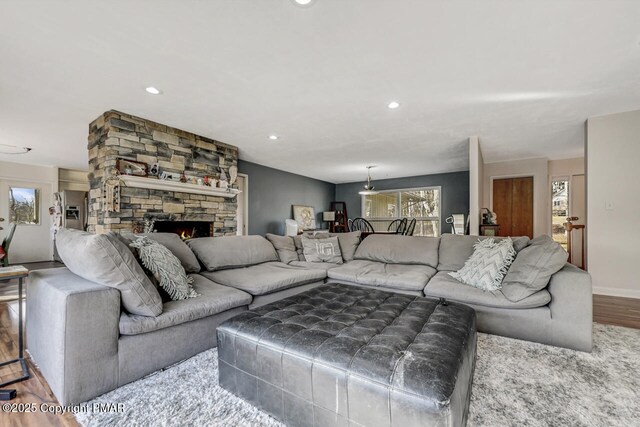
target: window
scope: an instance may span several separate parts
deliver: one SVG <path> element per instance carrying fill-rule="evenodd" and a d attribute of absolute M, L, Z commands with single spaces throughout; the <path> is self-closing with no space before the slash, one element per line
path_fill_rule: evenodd
<path fill-rule="evenodd" d="M 566 230 L 564 224 L 569 214 L 569 182 L 568 178 L 557 178 L 552 181 L 552 238 L 563 246 L 566 251 L 567 248 L 567 239 Z"/>
<path fill-rule="evenodd" d="M 424 188 L 397 190 L 383 191 L 377 194 L 362 196 L 363 204 L 363 215 L 372 225 L 376 231 L 385 231 L 393 220 L 401 218 L 416 219 L 416 227 L 413 235 L 426 236 L 440 236 L 440 187 L 428 187 Z"/>
<path fill-rule="evenodd" d="M 29 188 L 9 187 L 9 221 L 18 224 L 26 224 L 35 225 L 40 224 L 39 189 Z"/>

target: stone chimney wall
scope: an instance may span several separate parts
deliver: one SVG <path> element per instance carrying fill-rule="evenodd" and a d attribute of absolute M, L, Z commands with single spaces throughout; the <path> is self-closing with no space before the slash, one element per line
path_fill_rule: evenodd
<path fill-rule="evenodd" d="M 90 182 L 88 223 L 90 232 L 101 233 L 126 230 L 132 231 L 135 225 L 152 218 L 165 221 L 206 221 L 214 223 L 214 235 L 230 235 L 236 233 L 237 197 L 231 198 L 121 186 L 120 212 L 106 212 L 103 208 L 103 183 L 108 171 L 115 169 L 119 158 L 146 163 L 149 169 L 154 163 L 158 163 L 161 170 L 169 173 L 200 177 L 208 176 L 219 180 L 222 169 L 229 177 L 229 167 L 237 166 L 238 148 L 224 143 L 138 117 L 111 110 L 103 114 L 90 124 L 88 141 L 89 159 L 89 178 Z"/>

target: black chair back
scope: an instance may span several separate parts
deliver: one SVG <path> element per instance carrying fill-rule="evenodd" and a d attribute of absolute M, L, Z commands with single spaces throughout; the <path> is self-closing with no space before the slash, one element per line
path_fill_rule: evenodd
<path fill-rule="evenodd" d="M 353 220 L 350 225 L 350 231 L 359 231 L 369 233 L 373 233 L 375 232 L 372 225 L 365 219 L 363 218 L 358 217 Z"/>
<path fill-rule="evenodd" d="M 401 219 L 397 219 L 393 221 L 389 224 L 388 229 L 387 231 L 394 232 L 401 235 L 404 234 L 407 228 L 407 218 L 403 218 Z"/>
<path fill-rule="evenodd" d="M 413 235 L 415 230 L 416 224 L 416 219 L 414 218 L 412 218 L 409 222 L 404 232 L 404 235 L 411 236 Z"/>

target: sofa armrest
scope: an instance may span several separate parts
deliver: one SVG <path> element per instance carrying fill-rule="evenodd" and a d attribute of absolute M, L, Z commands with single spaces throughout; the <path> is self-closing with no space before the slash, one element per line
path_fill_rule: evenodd
<path fill-rule="evenodd" d="M 552 299 L 549 305 L 552 319 L 561 321 L 564 331 L 557 331 L 563 340 L 573 344 L 568 346 L 583 351 L 591 351 L 592 343 L 592 332 L 593 310 L 591 276 L 586 272 L 568 263 L 551 277 L 548 287 Z"/>
<path fill-rule="evenodd" d="M 118 326 L 121 308 L 119 291 L 84 279 L 75 275 L 65 268 L 31 271 L 28 282 L 26 317 L 27 337 L 27 349 L 62 405 L 74 404 L 90 399 L 116 387 L 118 383 L 118 345 L 119 331 Z"/>

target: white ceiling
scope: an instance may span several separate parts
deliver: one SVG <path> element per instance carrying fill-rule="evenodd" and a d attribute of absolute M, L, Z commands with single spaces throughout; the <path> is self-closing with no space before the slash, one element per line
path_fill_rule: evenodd
<path fill-rule="evenodd" d="M 106 110 L 117 109 L 239 146 L 245 160 L 333 182 L 365 180 L 367 164 L 379 165 L 372 173 L 374 179 L 468 169 L 467 137 L 479 134 L 486 162 L 536 157 L 563 158 L 582 156 L 586 117 L 640 108 L 640 1 L 540 1 L 317 0 L 311 8 L 296 7 L 291 0 L 265 0 L 3 1 L 0 8 L 0 143 L 31 146 L 33 152 L 20 156 L 0 155 L 0 159 L 86 169 L 88 123 Z M 159 96 L 148 95 L 143 89 L 152 84 L 165 92 Z M 390 99 L 403 104 L 396 111 L 385 108 Z M 270 133 L 280 135 L 279 141 L 269 141 Z"/>

